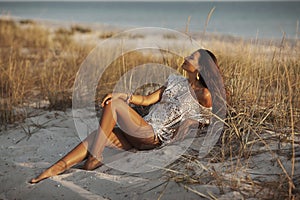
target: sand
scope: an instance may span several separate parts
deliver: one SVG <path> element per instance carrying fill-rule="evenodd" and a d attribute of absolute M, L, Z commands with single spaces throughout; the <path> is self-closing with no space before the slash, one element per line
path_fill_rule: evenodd
<path fill-rule="evenodd" d="M 34 131 L 31 137 L 27 137 L 24 131 L 21 127 L 13 128 L 1 133 L 0 139 L 1 153 L 1 162 L 0 166 L 1 170 L 0 179 L 2 183 L 0 191 L 1 194 L 0 199 L 138 199 L 142 198 L 150 199 L 157 198 L 164 192 L 163 198 L 172 199 L 179 195 L 188 199 L 196 199 L 198 195 L 188 191 L 173 181 L 169 182 L 167 178 L 162 176 L 164 170 L 158 170 L 150 173 L 140 174 L 130 174 L 111 169 L 103 166 L 93 171 L 87 171 L 74 167 L 61 175 L 53 177 L 36 184 L 30 184 L 28 181 L 54 162 L 76 145 L 80 140 L 76 133 L 70 110 L 66 112 L 55 111 L 49 112 L 41 110 L 38 116 L 29 118 L 24 123 L 19 125 Z M 36 128 L 35 124 L 43 124 L 42 127 Z M 219 191 L 216 187 L 209 186 L 213 190 Z M 198 188 L 204 187 L 199 185 Z"/>
<path fill-rule="evenodd" d="M 62 174 L 42 181 L 36 184 L 31 184 L 27 182 L 57 160 L 76 145 L 80 140 L 75 129 L 71 111 L 55 111 L 35 110 L 36 116 L 27 118 L 25 122 L 15 127 L 11 127 L 5 131 L 1 132 L 0 139 L 1 156 L 0 169 L 0 179 L 1 183 L 0 192 L 0 199 L 117 199 L 204 199 L 216 197 L 220 199 L 242 199 L 248 195 L 253 195 L 255 191 L 261 195 L 264 190 L 266 197 L 274 194 L 274 189 L 249 183 L 278 182 L 284 174 L 276 159 L 280 160 L 288 173 L 291 169 L 291 162 L 288 157 L 290 150 L 289 145 L 282 146 L 280 152 L 271 154 L 264 146 L 253 150 L 251 159 L 242 159 L 237 171 L 228 172 L 229 167 L 238 167 L 235 158 L 222 163 L 211 163 L 206 159 L 200 160 L 201 164 L 191 163 L 176 163 L 165 168 L 147 173 L 127 173 L 105 166 L 99 168 L 93 171 L 80 170 L 80 165 L 74 167 Z M 179 178 L 173 174 L 173 179 L 168 170 L 171 168 L 180 174 L 182 172 L 186 173 L 193 172 L 203 176 L 203 183 L 191 184 L 184 180 L 175 180 Z M 295 183 L 299 182 L 299 155 L 297 156 L 295 170 Z M 197 151 L 201 137 L 192 142 L 189 152 Z M 215 170 L 223 183 L 218 183 L 217 179 L 205 181 Z M 278 143 L 274 141 L 269 143 L 271 149 L 278 150 Z M 238 189 L 233 189 L 228 183 L 232 183 L 239 180 Z M 31 130 L 32 135 L 28 137 L 24 130 Z M 299 151 L 299 136 L 297 136 L 298 145 L 295 146 Z M 173 145 L 165 148 L 161 151 L 167 151 Z M 261 137 L 267 137 L 271 133 L 266 133 Z M 134 153 L 126 158 L 135 157 Z M 106 152 L 117 150 L 107 149 Z"/>

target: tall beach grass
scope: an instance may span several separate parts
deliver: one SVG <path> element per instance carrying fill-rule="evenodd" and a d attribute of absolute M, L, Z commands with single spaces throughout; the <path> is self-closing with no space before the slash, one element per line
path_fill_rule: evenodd
<path fill-rule="evenodd" d="M 23 24 L 6 17 L 0 20 L 0 113 L 0 129 L 2 129 L 9 123 L 24 119 L 26 112 L 20 111 L 20 108 L 25 107 L 35 102 L 39 102 L 43 100 L 49 101 L 48 107 L 51 109 L 65 109 L 70 107 L 72 86 L 75 79 L 76 73 L 81 63 L 89 52 L 91 47 L 78 44 L 73 41 L 69 33 L 63 33 L 59 31 L 51 31 L 44 27 L 35 23 L 22 25 Z"/>

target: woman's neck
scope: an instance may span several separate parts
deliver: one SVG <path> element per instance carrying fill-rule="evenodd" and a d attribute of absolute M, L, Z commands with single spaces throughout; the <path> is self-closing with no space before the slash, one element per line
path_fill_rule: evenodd
<path fill-rule="evenodd" d="M 188 80 L 190 84 L 193 89 L 203 88 L 204 86 L 199 82 L 201 81 L 197 80 L 197 73 L 188 73 Z"/>
<path fill-rule="evenodd" d="M 194 92 L 195 96 L 195 97 L 201 105 L 208 108 L 212 107 L 212 102 L 210 93 L 208 89 L 198 80 L 197 79 L 197 75 L 191 74 L 189 72 L 189 76 L 188 80 L 190 85 Z"/>

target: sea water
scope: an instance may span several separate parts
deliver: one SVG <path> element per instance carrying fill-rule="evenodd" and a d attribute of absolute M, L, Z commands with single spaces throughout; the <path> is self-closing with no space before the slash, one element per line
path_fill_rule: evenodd
<path fill-rule="evenodd" d="M 182 31 L 186 29 L 188 19 L 190 16 L 189 30 L 199 32 L 204 31 L 207 18 L 209 12 L 214 8 L 207 25 L 206 31 L 214 33 L 238 36 L 246 38 L 281 38 L 285 32 L 287 38 L 297 38 L 299 33 L 298 29 L 300 16 L 300 2 L 202 2 L 182 2 L 184 1 L 164 2 L 159 1 L 151 2 L 85 2 L 25 2 L 21 1 L 17 2 L 0 2 L 0 9 L 1 13 L 28 19 L 44 19 L 71 22 L 82 22 L 107 24 L 124 27 L 163 27 Z"/>

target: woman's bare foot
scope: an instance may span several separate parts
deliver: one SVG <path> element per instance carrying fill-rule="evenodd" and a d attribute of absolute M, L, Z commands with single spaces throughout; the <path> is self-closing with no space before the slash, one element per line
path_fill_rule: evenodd
<path fill-rule="evenodd" d="M 102 156 L 101 159 L 95 158 L 95 157 L 90 155 L 86 161 L 83 168 L 86 170 L 93 170 L 101 166 L 102 164 Z"/>
<path fill-rule="evenodd" d="M 65 162 L 63 161 L 58 161 L 58 162 L 54 164 L 54 165 L 47 169 L 43 172 L 37 177 L 30 180 L 30 183 L 37 183 L 42 180 L 59 174 L 63 172 L 67 169 L 67 166 Z"/>

